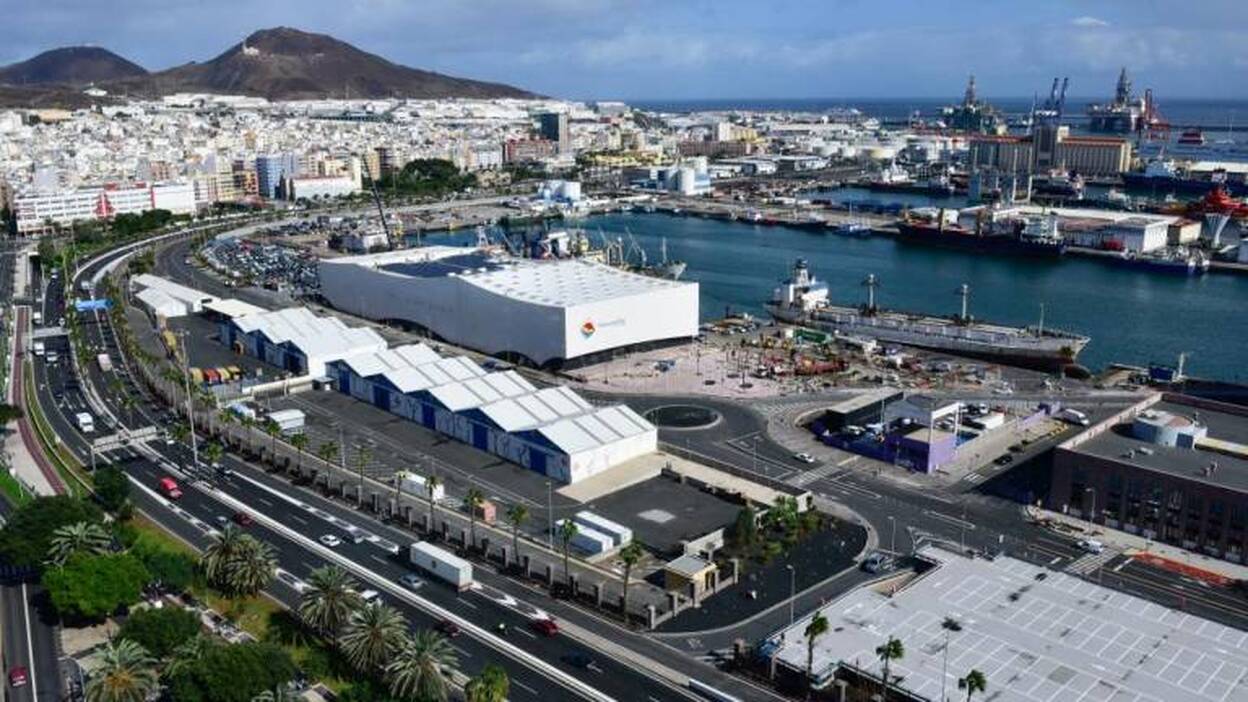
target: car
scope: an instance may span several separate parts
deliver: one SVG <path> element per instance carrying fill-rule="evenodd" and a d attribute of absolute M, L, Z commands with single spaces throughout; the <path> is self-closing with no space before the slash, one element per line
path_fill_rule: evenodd
<path fill-rule="evenodd" d="M 1101 542 L 1094 539 L 1082 539 L 1077 544 L 1080 549 L 1091 554 L 1098 554 L 1104 552 L 1104 544 Z"/>
<path fill-rule="evenodd" d="M 336 536 L 329 533 L 318 538 L 319 542 L 327 547 L 334 548 L 342 544 L 342 540 Z"/>
<path fill-rule="evenodd" d="M 861 565 L 862 570 L 874 574 L 881 573 L 890 569 L 893 565 L 894 561 L 893 557 L 880 551 L 872 551 L 863 561 Z"/>
<path fill-rule="evenodd" d="M 454 622 L 448 619 L 443 619 L 436 624 L 435 627 L 440 633 L 449 638 L 453 638 L 458 637 L 461 631 L 459 626 Z"/>
<path fill-rule="evenodd" d="M 571 666 L 580 669 L 589 669 L 594 663 L 594 659 L 589 653 L 582 651 L 575 651 L 562 656 L 561 660 Z"/>
<path fill-rule="evenodd" d="M 793 458 L 796 460 L 803 463 L 810 464 L 816 463 L 814 457 L 807 453 L 804 452 L 794 453 Z"/>
<path fill-rule="evenodd" d="M 403 575 L 398 579 L 399 583 L 411 590 L 417 590 L 423 586 L 424 582 L 421 578 L 414 574 L 409 573 Z"/>
<path fill-rule="evenodd" d="M 217 515 L 215 518 L 216 523 L 223 529 L 228 526 L 230 522 L 229 518 L 223 515 Z"/>
<path fill-rule="evenodd" d="M 1014 459 L 1013 455 L 1007 454 L 1000 456 L 994 460 L 994 463 L 999 466 L 1003 466 L 1008 465 L 1012 463 Z"/>
<path fill-rule="evenodd" d="M 534 630 L 543 635 L 549 637 L 553 637 L 559 633 L 559 628 L 555 620 L 548 618 L 539 618 L 531 621 L 531 626 Z"/>
<path fill-rule="evenodd" d="M 254 522 L 253 518 L 245 512 L 240 511 L 234 513 L 232 517 L 233 521 L 240 526 L 244 526 L 244 527 L 252 525 Z"/>
<path fill-rule="evenodd" d="M 380 594 L 378 591 L 371 589 L 365 589 L 359 593 L 361 601 L 366 605 L 381 601 Z"/>
<path fill-rule="evenodd" d="M 25 666 L 17 665 L 10 669 L 8 676 L 9 680 L 9 684 L 13 687 L 18 687 L 25 686 L 28 682 L 28 672 Z"/>

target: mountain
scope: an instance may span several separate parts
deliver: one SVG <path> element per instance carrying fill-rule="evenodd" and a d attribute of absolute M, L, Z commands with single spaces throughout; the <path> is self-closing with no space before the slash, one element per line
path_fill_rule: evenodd
<path fill-rule="evenodd" d="M 81 87 L 91 84 L 147 75 L 147 71 L 140 66 L 106 49 L 88 46 L 77 46 L 52 49 L 27 60 L 0 68 L 0 84 L 27 87 L 31 86 L 54 85 Z"/>
<path fill-rule="evenodd" d="M 181 92 L 201 92 L 256 95 L 275 100 L 331 98 L 450 98 L 523 98 L 538 97 L 532 93 L 507 85 L 459 78 L 399 65 L 329 36 L 283 27 L 258 31 L 206 63 L 191 63 L 148 75 L 114 82 L 109 91 L 152 96 Z"/>

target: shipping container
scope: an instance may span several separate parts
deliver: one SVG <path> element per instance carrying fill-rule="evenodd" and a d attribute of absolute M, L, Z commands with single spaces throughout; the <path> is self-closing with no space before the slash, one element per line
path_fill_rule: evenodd
<path fill-rule="evenodd" d="M 209 385 L 214 385 L 219 384 L 220 379 L 215 368 L 206 368 L 202 370 L 203 382 Z"/>
<path fill-rule="evenodd" d="M 202 384 L 204 381 L 204 376 L 202 371 L 197 367 L 192 367 L 190 370 L 191 381 L 195 384 Z"/>
<path fill-rule="evenodd" d="M 422 476 L 406 471 L 401 471 L 395 474 L 395 479 L 400 481 L 400 488 L 403 493 L 428 498 L 428 494 L 426 484 L 426 479 Z M 434 488 L 433 493 L 433 498 L 436 502 L 445 499 L 445 489 L 443 484 L 439 482 Z"/>
<path fill-rule="evenodd" d="M 471 586 L 473 582 L 472 564 L 439 547 L 422 541 L 413 543 L 410 548 L 410 559 L 412 564 L 426 573 L 447 583 L 461 591 Z"/>
<path fill-rule="evenodd" d="M 267 415 L 266 420 L 275 424 L 281 433 L 286 434 L 300 433 L 304 430 L 306 419 L 305 415 L 301 410 L 293 409 L 288 409 L 271 412 Z"/>
<path fill-rule="evenodd" d="M 608 551 L 614 548 L 614 541 L 612 537 L 597 531 L 590 527 L 578 525 L 577 533 L 568 541 L 571 547 L 587 555 L 597 555 Z M 558 540 L 563 525 L 566 520 L 560 519 L 555 524 L 555 535 Z"/>
<path fill-rule="evenodd" d="M 581 528 L 587 528 L 611 537 L 614 546 L 622 546 L 630 542 L 634 537 L 631 529 L 589 511 L 580 511 L 573 516 L 573 520 Z"/>

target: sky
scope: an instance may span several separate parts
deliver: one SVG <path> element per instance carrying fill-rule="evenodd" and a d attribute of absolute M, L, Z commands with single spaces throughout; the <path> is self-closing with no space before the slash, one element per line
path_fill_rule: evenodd
<path fill-rule="evenodd" d="M 0 47 L 0 64 L 18 61 L 59 45 L 89 44 L 108 48 L 152 70 L 213 57 L 258 28 L 281 26 L 326 33 L 397 62 L 459 76 L 505 82 L 548 95 L 572 99 L 669 99 L 959 97 L 969 74 L 975 74 L 982 96 L 1045 95 L 1054 76 L 1070 76 L 1072 97 L 1104 97 L 1111 93 L 1119 68 L 1126 65 L 1140 89 L 1151 86 L 1162 99 L 1195 98 L 1248 99 L 1248 0 L 355 0 L 0 0 L 7 26 L 17 28 Z"/>

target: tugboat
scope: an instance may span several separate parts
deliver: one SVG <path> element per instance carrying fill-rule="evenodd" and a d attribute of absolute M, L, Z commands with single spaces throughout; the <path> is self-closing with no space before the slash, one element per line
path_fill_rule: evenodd
<path fill-rule="evenodd" d="M 1057 370 L 1074 365 L 1078 355 L 1090 341 L 1088 337 L 1044 327 L 1042 318 L 1039 326 L 1021 328 L 974 321 L 969 312 L 970 287 L 964 284 L 955 292 L 961 299 L 960 314 L 947 318 L 885 310 L 876 306 L 875 293 L 880 281 L 870 275 L 864 283 L 868 290 L 868 303 L 860 307 L 834 305 L 829 302 L 827 285 L 812 276 L 804 259 L 797 259 L 790 278 L 775 290 L 771 301 L 764 306 L 777 321 L 811 328 L 841 336 L 875 339 L 885 343 L 895 343 L 1012 365 L 1049 370 Z"/>

